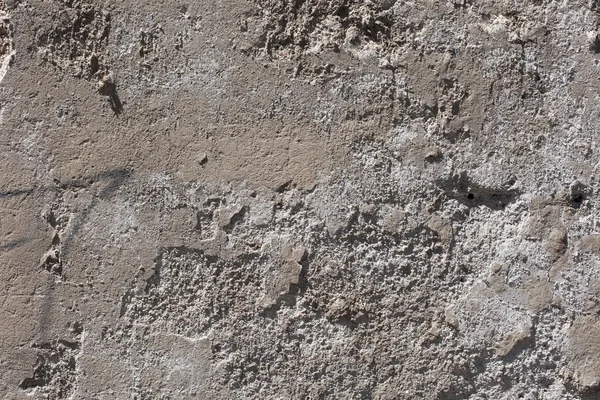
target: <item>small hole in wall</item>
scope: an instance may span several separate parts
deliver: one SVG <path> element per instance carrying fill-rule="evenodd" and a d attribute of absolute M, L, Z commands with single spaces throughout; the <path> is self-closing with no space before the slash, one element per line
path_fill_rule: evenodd
<path fill-rule="evenodd" d="M 458 115 L 460 111 L 460 103 L 458 102 L 454 102 L 452 105 L 452 115 Z"/>
<path fill-rule="evenodd" d="M 583 202 L 584 199 L 582 195 L 580 194 L 573 196 L 571 200 L 572 207 L 577 208 L 579 208 Z"/>
<path fill-rule="evenodd" d="M 467 197 L 469 200 L 473 200 L 475 197 L 473 193 L 468 193 Z"/>
<path fill-rule="evenodd" d="M 589 47 L 589 50 L 595 54 L 596 54 L 600 53 L 600 36 L 597 35 L 592 42 Z"/>
<path fill-rule="evenodd" d="M 92 56 L 90 60 L 90 71 L 92 75 L 98 72 L 100 67 L 99 65 L 99 61 L 97 56 Z"/>
<path fill-rule="evenodd" d="M 348 7 L 347 6 L 344 6 L 340 7 L 337 13 L 337 14 L 340 18 L 344 19 L 349 17 L 350 11 Z"/>

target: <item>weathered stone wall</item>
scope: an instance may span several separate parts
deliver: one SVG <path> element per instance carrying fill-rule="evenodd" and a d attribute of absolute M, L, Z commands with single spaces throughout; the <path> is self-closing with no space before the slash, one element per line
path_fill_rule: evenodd
<path fill-rule="evenodd" d="M 186 1 L 0 0 L 0 313 L 0 397 L 8 399 L 586 399 L 600 399 L 600 216 L 599 211 L 600 7 L 595 0 L 371 0 L 252 0 Z"/>

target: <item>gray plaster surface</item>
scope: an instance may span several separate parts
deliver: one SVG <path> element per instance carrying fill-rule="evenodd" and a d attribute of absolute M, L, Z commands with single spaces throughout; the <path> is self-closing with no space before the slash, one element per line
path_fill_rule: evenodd
<path fill-rule="evenodd" d="M 600 5 L 594 0 L 371 0 L 222 0 L 216 1 L 0 0 L 0 399 L 347 399 L 600 400 L 600 147 Z"/>

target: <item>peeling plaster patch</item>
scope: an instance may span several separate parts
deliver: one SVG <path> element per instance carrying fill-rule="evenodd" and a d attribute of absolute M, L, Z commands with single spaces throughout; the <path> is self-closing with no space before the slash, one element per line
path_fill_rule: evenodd
<path fill-rule="evenodd" d="M 4 1 L 0 0 L 0 83 L 3 80 L 14 57 L 15 53 L 13 42 L 13 37 L 12 26 Z"/>

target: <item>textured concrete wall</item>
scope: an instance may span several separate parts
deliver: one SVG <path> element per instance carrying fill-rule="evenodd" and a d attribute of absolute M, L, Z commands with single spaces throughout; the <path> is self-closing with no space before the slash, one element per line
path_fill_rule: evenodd
<path fill-rule="evenodd" d="M 600 5 L 594 0 L 222 0 L 216 1 L 0 0 L 0 397 L 46 399 L 600 399 L 600 217 L 598 203 L 600 156 Z"/>

